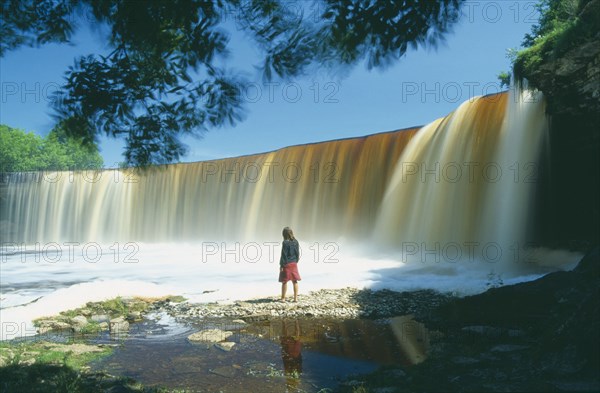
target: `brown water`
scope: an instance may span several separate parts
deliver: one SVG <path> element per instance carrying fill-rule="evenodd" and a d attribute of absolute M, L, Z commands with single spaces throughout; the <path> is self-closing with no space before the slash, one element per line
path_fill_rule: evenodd
<path fill-rule="evenodd" d="M 94 173 L 75 172 L 37 173 L 29 180 L 24 176 L 11 175 L 4 210 L 11 230 L 4 236 L 10 241 L 30 243 L 37 242 L 93 241 L 103 243 L 140 241 L 159 242 L 210 240 L 271 240 L 289 223 L 305 241 L 342 237 L 403 251 L 402 242 L 425 244 L 428 250 L 439 244 L 455 243 L 460 248 L 471 242 L 498 242 L 503 249 L 525 240 L 533 206 L 531 200 L 537 179 L 537 165 L 547 126 L 542 97 L 530 92 L 512 92 L 472 99 L 459 106 L 454 112 L 423 127 L 332 141 L 287 147 L 271 152 L 211 161 L 154 167 L 143 173 L 126 170 L 107 170 Z"/>
<path fill-rule="evenodd" d="M 341 380 L 354 374 L 371 372 L 382 365 L 397 364 L 408 366 L 423 360 L 427 349 L 426 331 L 408 317 L 394 318 L 393 324 L 386 320 L 283 319 L 240 325 L 214 320 L 191 326 L 177 324 L 172 321 L 150 321 L 135 325 L 121 348 L 117 349 L 113 355 L 95 364 L 93 368 L 121 376 L 131 377 L 148 386 L 162 386 L 172 389 L 185 389 L 193 391 L 253 392 L 282 392 L 286 391 L 317 392 L 324 388 L 335 388 Z M 196 331 L 208 328 L 218 328 L 236 332 L 226 340 L 236 342 L 234 348 L 227 353 L 211 344 L 188 342 L 187 336 Z"/>

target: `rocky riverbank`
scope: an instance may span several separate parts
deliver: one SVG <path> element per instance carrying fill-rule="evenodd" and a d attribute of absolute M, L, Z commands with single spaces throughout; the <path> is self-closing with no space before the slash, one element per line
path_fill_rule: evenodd
<path fill-rule="evenodd" d="M 298 302 L 281 302 L 277 296 L 235 301 L 231 303 L 190 303 L 178 295 L 159 299 L 148 299 L 133 297 L 121 297 L 102 302 L 91 302 L 80 308 L 63 312 L 57 316 L 44 317 L 34 321 L 40 335 L 58 331 L 70 331 L 79 335 L 92 335 L 102 331 L 108 331 L 113 335 L 122 335 L 127 333 L 131 323 L 139 322 L 150 313 L 166 313 L 181 323 L 196 323 L 206 319 L 221 319 L 226 320 L 241 319 L 247 322 L 251 322 L 282 318 L 321 318 L 346 319 L 367 318 L 371 319 L 386 318 L 402 315 L 414 315 L 417 319 L 426 317 L 431 311 L 451 301 L 455 297 L 430 290 L 421 290 L 409 292 L 397 292 L 389 290 L 380 290 L 360 289 L 347 287 L 340 289 L 323 289 L 300 295 Z"/>
<path fill-rule="evenodd" d="M 243 353 L 248 348 L 238 337 L 228 338 L 232 330 L 242 335 L 252 335 L 266 325 L 277 326 L 290 317 L 302 321 L 329 318 L 340 321 L 374 319 L 389 325 L 398 341 L 389 345 L 396 345 L 407 354 L 415 354 L 415 344 L 405 339 L 405 334 L 423 334 L 415 341 L 424 352 L 413 365 L 399 364 L 382 368 L 372 374 L 347 376 L 337 389 L 346 392 L 413 391 L 597 391 L 600 387 L 598 373 L 600 367 L 598 329 L 600 325 L 600 259 L 598 249 L 588 254 L 573 271 L 552 273 L 534 281 L 492 289 L 482 294 L 461 298 L 428 290 L 408 292 L 380 291 L 353 288 L 325 289 L 301 295 L 298 302 L 280 302 L 277 296 L 239 301 L 228 304 L 215 303 L 197 304 L 178 298 L 150 299 L 122 298 L 102 303 L 90 303 L 83 308 L 64 313 L 59 317 L 38 321 L 40 328 L 55 325 L 78 333 L 109 329 L 112 333 L 149 315 L 166 313 L 179 322 L 197 329 L 205 321 L 214 321 L 188 337 L 189 341 L 211 342 L 207 334 L 218 334 L 213 345 L 223 352 Z M 413 330 L 396 333 L 393 322 L 403 315 L 413 315 L 409 325 L 404 319 L 396 327 L 409 327 Z M 223 327 L 223 331 L 215 331 L 214 326 Z M 418 326 L 424 330 L 414 330 Z"/>
<path fill-rule="evenodd" d="M 600 296 L 600 252 L 597 248 L 587 254 L 573 271 L 552 273 L 533 281 L 491 289 L 479 295 L 453 299 L 421 318 L 427 329 L 439 331 L 429 348 L 427 361 L 410 368 L 397 366 L 381 369 L 373 374 L 352 378 L 342 385 L 342 392 L 356 392 L 359 386 L 364 391 L 464 391 L 600 391 Z"/>
<path fill-rule="evenodd" d="M 351 319 L 356 318 L 383 318 L 411 314 L 419 317 L 451 300 L 452 296 L 448 294 L 443 294 L 430 290 L 422 290 L 410 292 L 398 292 L 387 290 L 374 291 L 369 289 L 347 288 L 339 289 L 323 289 L 299 296 L 299 302 L 281 302 L 277 296 L 237 301 L 231 304 L 210 303 L 206 304 L 196 304 L 185 302 L 176 303 L 166 300 L 155 302 L 148 310 L 155 311 L 163 311 L 183 322 L 194 322 L 204 318 L 236 318 L 252 321 L 286 317 Z"/>

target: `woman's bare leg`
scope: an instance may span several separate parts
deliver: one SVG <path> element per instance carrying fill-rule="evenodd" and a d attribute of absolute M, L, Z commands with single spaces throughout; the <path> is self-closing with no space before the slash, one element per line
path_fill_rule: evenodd
<path fill-rule="evenodd" d="M 287 282 L 283 282 L 285 283 L 282 283 L 281 294 L 281 300 L 284 301 L 285 301 L 286 294 L 287 290 Z"/>
<path fill-rule="evenodd" d="M 298 290 L 298 285 L 297 281 L 294 281 L 293 284 L 294 300 L 294 302 L 297 302 Z"/>

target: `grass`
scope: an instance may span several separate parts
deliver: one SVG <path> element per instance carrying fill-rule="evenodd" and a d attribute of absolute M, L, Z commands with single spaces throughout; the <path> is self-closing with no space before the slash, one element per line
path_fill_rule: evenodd
<path fill-rule="evenodd" d="M 51 317 L 44 317 L 34 320 L 34 326 L 39 327 L 46 321 L 57 321 L 71 323 L 72 319 L 78 316 L 106 315 L 111 319 L 119 317 L 127 317 L 133 313 L 145 313 L 153 303 L 160 301 L 167 301 L 177 303 L 187 300 L 181 296 L 168 296 L 160 298 L 145 298 L 141 297 L 127 298 L 118 297 L 104 301 L 98 302 L 89 302 L 83 307 L 78 308 L 61 312 L 59 316 Z M 88 318 L 88 324 L 83 327 L 80 333 L 85 334 L 94 334 L 100 332 L 101 328 L 100 324 Z"/>
<path fill-rule="evenodd" d="M 32 360 L 37 364 L 63 365 L 78 370 L 90 362 L 111 354 L 112 352 L 111 347 L 104 347 L 88 346 L 90 351 L 82 350 L 82 346 L 75 346 L 83 344 L 74 341 L 68 344 L 58 344 L 45 341 L 31 341 L 15 343 L 10 342 L 0 342 L 0 356 L 4 358 L 10 365 L 17 365 Z M 99 348 L 92 352 L 92 347 Z"/>
<path fill-rule="evenodd" d="M 186 390 L 173 390 L 160 387 L 147 387 L 131 378 L 117 377 L 100 372 L 91 372 L 89 364 L 111 354 L 113 350 L 110 346 L 105 348 L 74 341 L 68 344 L 60 344 L 43 341 L 28 341 L 26 342 L 0 342 L 0 356 L 4 362 L 0 367 L 0 392 L 29 392 L 33 393 L 42 392 L 77 393 L 116 391 L 124 392 L 163 393 L 171 392 L 186 393 Z M 91 352 L 92 347 L 98 351 Z"/>
<path fill-rule="evenodd" d="M 165 393 L 188 393 L 185 389 L 174 390 L 161 387 L 148 387 L 130 378 L 112 376 L 102 372 L 90 372 L 90 364 L 113 353 L 112 347 L 102 347 L 94 345 L 87 345 L 81 338 L 100 332 L 101 328 L 100 323 L 88 319 L 88 324 L 81 329 L 79 339 L 66 344 L 54 343 L 36 339 L 18 342 L 12 341 L 0 342 L 0 392 L 57 392 L 74 393 L 115 391 L 124 392 Z M 187 300 L 181 296 L 169 296 L 161 298 L 137 298 L 125 299 L 120 297 L 100 302 L 89 302 L 83 307 L 63 312 L 58 316 L 37 319 L 34 323 L 38 327 L 45 321 L 60 321 L 69 323 L 75 316 L 108 315 L 111 319 L 137 312 L 144 313 L 152 303 L 160 301 L 181 302 Z"/>
<path fill-rule="evenodd" d="M 112 317 L 125 316 L 134 311 L 144 312 L 150 304 L 143 300 L 137 300 L 130 302 L 129 301 L 125 302 L 120 296 L 116 298 L 100 302 L 88 302 L 85 307 L 75 309 L 62 312 L 59 314 L 65 317 L 72 318 L 79 315 L 92 314 L 96 314 L 101 315 L 106 314 Z"/>
<path fill-rule="evenodd" d="M 112 348 L 102 348 L 95 346 L 83 346 L 79 343 L 73 342 L 69 344 L 59 344 L 42 341 L 28 341 L 26 342 L 0 342 L 0 356 L 3 360 L 3 367 L 0 367 L 0 391 L 16 391 L 39 392 L 47 391 L 66 392 L 84 392 L 89 390 L 88 382 L 84 376 L 85 367 L 91 362 L 111 354 Z"/>

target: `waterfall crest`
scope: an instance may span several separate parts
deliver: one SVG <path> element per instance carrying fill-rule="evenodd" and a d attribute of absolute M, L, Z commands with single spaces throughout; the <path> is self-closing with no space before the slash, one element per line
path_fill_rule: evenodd
<path fill-rule="evenodd" d="M 138 173 L 128 170 L 107 170 L 96 172 L 56 172 L 13 175 L 7 191 L 4 215 L 11 228 L 6 237 L 8 241 L 31 243 L 40 242 L 94 241 L 98 242 L 125 241 L 163 242 L 205 240 L 278 239 L 282 227 L 290 224 L 303 239 L 345 239 L 361 240 L 393 249 L 408 241 L 416 244 L 519 241 L 525 236 L 535 183 L 535 171 L 547 125 L 542 96 L 525 91 L 475 98 L 464 103 L 454 112 L 423 127 L 319 143 L 293 146 L 266 153 L 211 161 L 169 165 Z"/>

